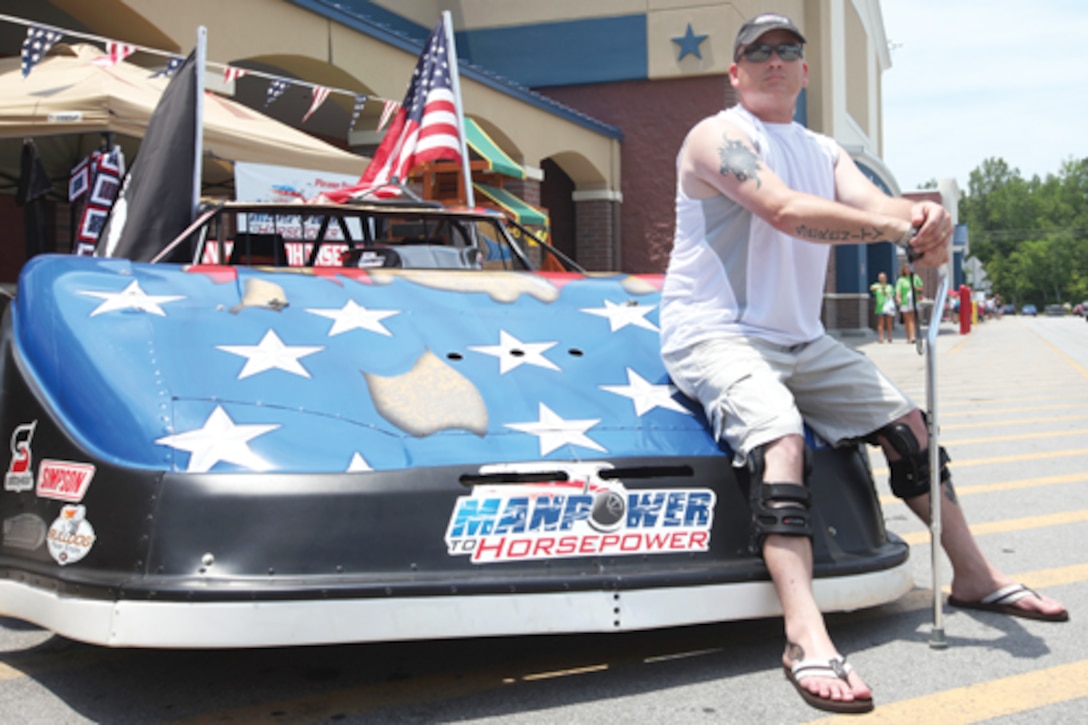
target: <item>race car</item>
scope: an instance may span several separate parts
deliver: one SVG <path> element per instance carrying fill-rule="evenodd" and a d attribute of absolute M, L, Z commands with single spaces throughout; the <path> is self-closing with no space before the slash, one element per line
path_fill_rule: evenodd
<path fill-rule="evenodd" d="M 590 273 L 497 212 L 410 202 L 299 206 L 232 203 L 214 204 L 151 262 L 69 255 L 38 255 L 26 265 L 2 322 L 0 430 L 9 447 L 0 504 L 0 612 L 76 640 L 114 647 L 229 648 L 550 633 L 625 631 L 780 615 L 778 600 L 753 540 L 746 474 L 711 433 L 701 409 L 673 387 L 660 359 L 657 320 L 661 276 Z M 865 451 L 857 446 L 833 448 L 811 435 L 816 597 L 824 611 L 854 610 L 895 600 L 912 587 L 906 543 L 886 531 Z"/>

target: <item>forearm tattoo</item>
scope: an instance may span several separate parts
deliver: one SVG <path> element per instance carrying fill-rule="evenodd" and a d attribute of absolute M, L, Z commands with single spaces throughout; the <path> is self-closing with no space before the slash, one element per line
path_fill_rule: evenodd
<path fill-rule="evenodd" d="M 886 240 L 890 237 L 885 231 L 877 227 L 862 227 L 858 230 L 841 229 L 815 228 L 802 224 L 796 227 L 795 236 L 802 239 L 825 242 L 839 242 L 866 243 Z"/>
<path fill-rule="evenodd" d="M 723 144 L 718 150 L 720 161 L 720 173 L 724 176 L 734 175 L 739 182 L 744 182 L 750 179 L 755 181 L 757 188 L 761 187 L 761 182 L 757 175 L 761 167 L 757 156 L 749 148 L 739 141 L 730 140 L 727 135 L 723 135 Z"/>

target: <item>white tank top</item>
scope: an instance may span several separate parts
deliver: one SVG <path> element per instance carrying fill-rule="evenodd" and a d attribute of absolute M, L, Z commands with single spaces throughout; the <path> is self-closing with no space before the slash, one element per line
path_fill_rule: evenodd
<path fill-rule="evenodd" d="M 830 246 L 799 239 L 780 232 L 731 199 L 719 194 L 707 199 L 693 199 L 684 194 L 678 182 L 676 202 L 676 233 L 663 289 L 660 319 L 663 353 L 674 352 L 715 336 L 741 334 L 759 337 L 776 344 L 791 345 L 808 342 L 824 334 L 821 312 Z M 830 139 L 796 124 L 766 124 L 738 105 L 718 114 L 748 134 L 764 165 L 793 189 L 829 199 L 835 199 L 834 172 L 839 147 Z"/>

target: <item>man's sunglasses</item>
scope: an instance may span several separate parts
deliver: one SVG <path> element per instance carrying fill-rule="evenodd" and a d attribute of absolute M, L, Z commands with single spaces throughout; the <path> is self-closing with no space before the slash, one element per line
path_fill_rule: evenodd
<path fill-rule="evenodd" d="M 799 44 L 787 44 L 771 45 L 764 43 L 750 45 L 738 54 L 738 58 L 744 58 L 751 62 L 760 63 L 767 61 L 773 52 L 777 54 L 782 61 L 789 62 L 795 61 L 803 57 L 803 47 Z"/>

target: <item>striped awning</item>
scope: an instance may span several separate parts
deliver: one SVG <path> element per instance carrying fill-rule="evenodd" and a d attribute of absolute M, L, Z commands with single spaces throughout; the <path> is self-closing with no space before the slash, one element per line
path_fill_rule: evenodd
<path fill-rule="evenodd" d="M 474 189 L 485 196 L 490 201 L 500 207 L 514 218 L 519 223 L 526 226 L 537 226 L 546 227 L 550 223 L 546 212 L 527 203 L 515 195 L 503 189 L 480 183 L 473 183 Z"/>
<path fill-rule="evenodd" d="M 465 117 L 465 123 L 466 141 L 470 148 L 488 164 L 487 170 L 518 179 L 526 178 L 524 168 L 507 155 L 473 119 Z"/>

